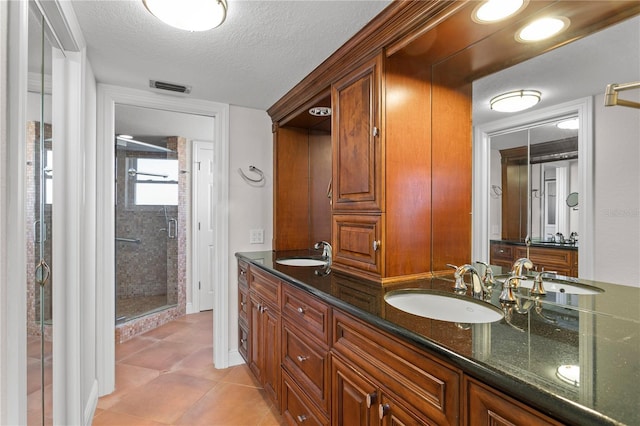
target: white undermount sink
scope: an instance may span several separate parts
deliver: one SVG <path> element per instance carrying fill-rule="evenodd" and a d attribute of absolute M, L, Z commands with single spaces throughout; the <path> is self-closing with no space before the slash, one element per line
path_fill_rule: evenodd
<path fill-rule="evenodd" d="M 308 257 L 292 257 L 288 258 L 276 259 L 276 263 L 287 266 L 315 267 L 324 266 L 328 263 L 324 260 Z"/>
<path fill-rule="evenodd" d="M 472 299 L 468 297 L 432 290 L 418 289 L 407 289 L 388 292 L 384 297 L 386 303 L 398 309 L 408 313 L 426 318 L 444 321 L 463 323 L 488 323 L 501 320 L 504 315 L 500 309 L 488 303 Z"/>
<path fill-rule="evenodd" d="M 580 295 L 596 295 L 604 292 L 604 290 L 597 287 L 581 284 L 574 284 L 559 280 L 543 280 L 543 287 L 546 292 L 562 293 Z M 520 280 L 520 286 L 527 289 L 531 289 L 534 284 L 534 279 L 527 279 L 525 280 Z"/>

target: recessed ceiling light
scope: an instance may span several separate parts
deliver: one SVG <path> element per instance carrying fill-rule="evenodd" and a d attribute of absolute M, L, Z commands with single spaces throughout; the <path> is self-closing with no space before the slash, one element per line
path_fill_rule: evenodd
<path fill-rule="evenodd" d="M 491 23 L 499 21 L 515 14 L 524 8 L 527 2 L 524 0 L 488 0 L 478 5 L 474 10 L 472 14 L 472 18 L 475 22 L 482 23 Z"/>
<path fill-rule="evenodd" d="M 570 24 L 569 19 L 565 17 L 546 17 L 535 20 L 518 31 L 516 35 L 516 40 L 523 42 L 534 42 L 546 39 L 558 34 L 568 28 Z"/>
<path fill-rule="evenodd" d="M 329 107 L 314 107 L 308 110 L 309 114 L 315 116 L 330 116 L 332 112 L 331 108 Z"/>
<path fill-rule="evenodd" d="M 227 11 L 227 5 L 226 0 L 182 0 L 178 1 L 170 0 L 143 0 L 145 7 L 155 16 L 169 25 L 181 29 L 191 31 L 205 31 L 217 27 L 223 23 L 226 17 Z"/>
<path fill-rule="evenodd" d="M 516 90 L 499 95 L 491 99 L 490 102 L 491 109 L 501 112 L 516 112 L 524 110 L 534 106 L 541 100 L 541 92 L 534 90 Z"/>
<path fill-rule="evenodd" d="M 556 125 L 557 128 L 565 130 L 575 130 L 579 129 L 579 120 L 577 117 L 558 122 Z"/>

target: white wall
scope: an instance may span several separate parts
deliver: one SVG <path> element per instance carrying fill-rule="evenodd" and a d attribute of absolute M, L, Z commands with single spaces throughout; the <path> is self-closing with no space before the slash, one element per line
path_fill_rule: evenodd
<path fill-rule="evenodd" d="M 237 350 L 238 342 L 237 319 L 237 261 L 234 254 L 240 251 L 259 251 L 272 249 L 273 226 L 273 157 L 271 121 L 266 112 L 260 110 L 231 106 L 230 111 L 229 219 L 229 351 Z M 250 164 L 264 171 L 265 179 L 264 186 L 248 185 L 237 172 L 239 168 L 252 177 L 257 177 L 248 171 Z M 264 244 L 249 244 L 249 237 L 251 229 L 264 229 Z"/>
<path fill-rule="evenodd" d="M 595 100 L 595 211 L 595 252 L 594 279 L 597 280 L 640 287 L 640 123 L 640 110 L 622 106 L 604 107 L 603 95 L 596 95 Z M 640 97 L 635 90 L 620 93 L 620 98 L 639 101 Z"/>

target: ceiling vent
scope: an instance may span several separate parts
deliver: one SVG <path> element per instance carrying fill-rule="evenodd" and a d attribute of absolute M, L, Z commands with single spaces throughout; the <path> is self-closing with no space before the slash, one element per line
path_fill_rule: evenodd
<path fill-rule="evenodd" d="M 154 80 L 150 80 L 149 83 L 150 87 L 156 89 L 168 91 L 185 94 L 189 94 L 191 91 L 191 86 L 182 85 L 173 83 L 158 81 Z"/>

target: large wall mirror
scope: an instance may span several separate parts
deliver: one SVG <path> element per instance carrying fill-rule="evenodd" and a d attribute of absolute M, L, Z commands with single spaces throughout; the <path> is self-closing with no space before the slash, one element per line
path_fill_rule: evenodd
<path fill-rule="evenodd" d="M 640 282 L 640 269 L 636 266 L 640 253 L 640 222 L 638 214 L 640 195 L 637 190 L 640 179 L 637 166 L 640 135 L 640 110 L 620 106 L 604 107 L 604 94 L 607 84 L 640 81 L 640 17 L 635 17 L 559 48 L 473 82 L 474 166 L 474 191 L 473 260 L 490 260 L 490 241 L 523 243 L 528 236 L 535 243 L 571 247 L 577 251 L 579 259 L 578 277 L 638 286 Z M 542 92 L 542 99 L 536 107 L 521 113 L 501 113 L 490 109 L 489 100 L 500 93 L 517 89 L 534 89 Z M 624 94 L 630 99 L 640 98 L 639 94 L 629 91 Z M 573 129 L 566 128 L 572 118 Z"/>

